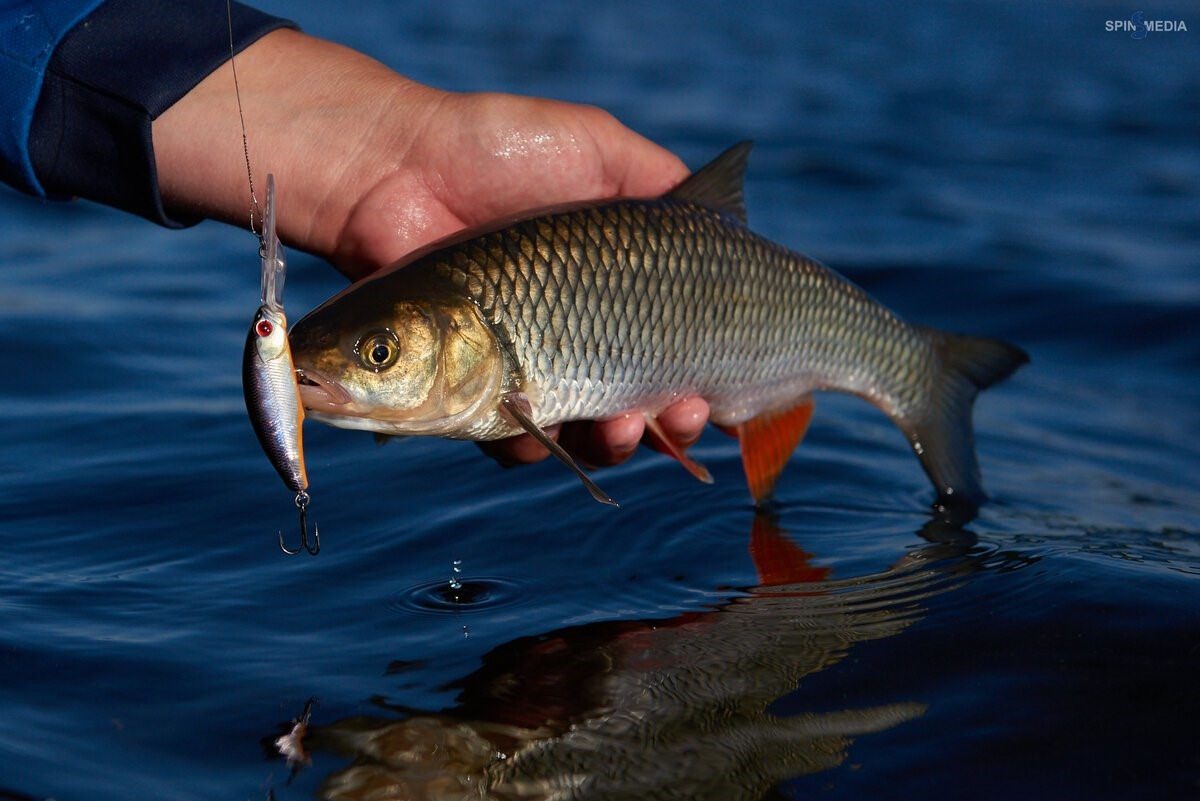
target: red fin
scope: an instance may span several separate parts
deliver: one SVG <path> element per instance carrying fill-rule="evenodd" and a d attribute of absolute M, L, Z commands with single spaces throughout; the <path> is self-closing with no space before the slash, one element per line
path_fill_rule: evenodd
<path fill-rule="evenodd" d="M 810 562 L 812 556 L 795 545 L 773 522 L 768 515 L 756 514 L 752 529 L 749 550 L 757 571 L 760 586 L 773 586 L 824 581 L 829 575 L 831 569 L 824 567 L 814 567 Z"/>
<path fill-rule="evenodd" d="M 778 476 L 807 430 L 813 411 L 813 399 L 807 396 L 794 407 L 783 411 L 767 413 L 738 425 L 737 430 L 745 472 L 750 491 L 756 505 L 765 501 L 771 494 Z"/>
<path fill-rule="evenodd" d="M 644 414 L 646 433 L 650 436 L 656 448 L 676 459 L 690 473 L 703 483 L 712 484 L 714 479 L 706 468 L 686 455 L 685 449 L 681 448 L 667 436 L 655 418 L 648 414 Z"/>

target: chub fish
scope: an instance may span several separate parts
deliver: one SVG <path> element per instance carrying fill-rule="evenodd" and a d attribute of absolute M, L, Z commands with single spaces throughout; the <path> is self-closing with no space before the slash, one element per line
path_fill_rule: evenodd
<path fill-rule="evenodd" d="M 742 187 L 750 143 L 736 145 L 662 197 L 579 204 L 451 237 L 345 289 L 298 322 L 290 334 L 304 403 L 312 418 L 336 426 L 392 434 L 492 440 L 527 431 L 577 472 L 598 499 L 609 500 L 542 431 L 551 424 L 639 410 L 656 436 L 655 415 L 679 398 L 696 395 L 709 401 L 712 422 L 738 437 L 750 491 L 757 503 L 769 498 L 778 475 L 809 426 L 815 390 L 833 390 L 859 395 L 881 409 L 901 428 L 938 492 L 940 510 L 974 510 L 983 499 L 970 415 L 977 392 L 1005 378 L 1029 358 L 1021 349 L 999 341 L 960 336 L 905 322 L 835 271 L 752 232 L 747 226 Z M 676 447 L 672 452 L 695 476 L 708 481 L 708 472 Z"/>

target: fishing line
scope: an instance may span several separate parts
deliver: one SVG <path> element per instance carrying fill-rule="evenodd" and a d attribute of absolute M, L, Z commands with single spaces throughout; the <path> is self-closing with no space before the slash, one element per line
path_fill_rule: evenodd
<path fill-rule="evenodd" d="M 251 201 L 251 206 L 249 218 L 249 225 L 251 233 L 262 240 L 262 235 L 255 228 L 255 211 L 260 208 L 255 192 L 248 148 L 248 142 L 234 55 L 234 49 L 231 0 L 226 0 L 227 19 L 230 57 L 242 137 L 243 150 L 247 172 Z"/>

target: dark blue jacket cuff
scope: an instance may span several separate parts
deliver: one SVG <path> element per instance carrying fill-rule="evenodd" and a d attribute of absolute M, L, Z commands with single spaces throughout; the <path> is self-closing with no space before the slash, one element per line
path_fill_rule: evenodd
<path fill-rule="evenodd" d="M 29 151 L 34 171 L 48 194 L 86 198 L 131 212 L 172 228 L 197 222 L 170 218 L 164 209 L 158 186 L 150 123 L 231 56 L 225 0 L 109 0 L 72 29 L 59 44 L 50 62 L 30 130 Z M 238 52 L 268 32 L 294 24 L 236 3 L 232 7 L 234 50 Z"/>
<path fill-rule="evenodd" d="M 65 34 L 99 5 L 103 0 L 0 0 L 0 180 L 26 191 L 41 194 L 30 160 L 27 146 L 31 122 L 42 85 L 46 68 L 56 46 Z"/>

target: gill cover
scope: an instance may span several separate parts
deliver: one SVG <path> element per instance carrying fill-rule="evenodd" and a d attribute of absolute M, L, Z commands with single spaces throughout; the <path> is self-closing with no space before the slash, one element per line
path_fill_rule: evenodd
<path fill-rule="evenodd" d="M 335 403 L 324 386 L 302 386 L 305 405 L 324 421 L 339 427 L 364 429 L 389 434 L 421 434 L 451 436 L 463 434 L 482 413 L 493 413 L 498 400 L 504 363 L 498 344 L 473 304 L 457 295 L 424 293 L 391 303 L 383 299 L 393 294 L 374 282 L 365 282 L 352 294 L 317 310 L 294 326 L 293 349 L 298 369 L 315 383 L 336 387 L 344 396 Z"/>

